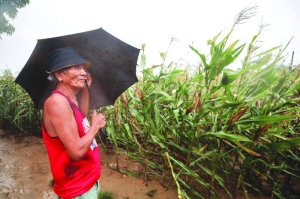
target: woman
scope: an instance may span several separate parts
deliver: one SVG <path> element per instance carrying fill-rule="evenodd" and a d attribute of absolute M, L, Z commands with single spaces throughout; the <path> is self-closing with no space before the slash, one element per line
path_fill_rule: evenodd
<path fill-rule="evenodd" d="M 96 199 L 100 188 L 98 181 L 101 171 L 100 156 L 98 147 L 94 137 L 98 131 L 106 125 L 105 117 L 94 110 L 91 119 L 91 126 L 86 117 L 88 113 L 89 101 L 89 96 L 86 84 L 90 87 L 92 79 L 87 70 L 90 64 L 87 60 L 83 59 L 73 48 L 67 47 L 53 51 L 48 57 L 50 66 L 48 70 L 51 79 L 57 82 L 56 88 L 44 103 L 42 132 L 48 154 L 51 169 L 54 180 L 54 191 L 59 198 L 74 198 L 79 197 L 81 198 Z"/>

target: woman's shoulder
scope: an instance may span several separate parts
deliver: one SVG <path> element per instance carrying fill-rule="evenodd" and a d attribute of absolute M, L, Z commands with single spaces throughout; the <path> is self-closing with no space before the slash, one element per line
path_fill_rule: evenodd
<path fill-rule="evenodd" d="M 70 108 L 69 103 L 66 97 L 57 93 L 53 93 L 52 95 L 47 98 L 44 104 L 44 109 L 51 108 L 51 109 L 53 108 L 57 108 L 61 109 Z"/>

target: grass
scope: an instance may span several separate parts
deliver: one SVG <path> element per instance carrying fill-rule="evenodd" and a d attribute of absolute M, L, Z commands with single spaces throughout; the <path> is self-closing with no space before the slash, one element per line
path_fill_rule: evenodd
<path fill-rule="evenodd" d="M 113 193 L 114 192 L 112 192 L 108 190 L 103 190 L 105 191 L 100 191 L 99 196 L 98 194 L 98 199 L 115 199 L 115 197 Z"/>

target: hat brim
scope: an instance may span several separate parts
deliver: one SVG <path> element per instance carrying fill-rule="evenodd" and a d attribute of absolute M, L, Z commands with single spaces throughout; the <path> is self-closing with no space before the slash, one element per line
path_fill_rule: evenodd
<path fill-rule="evenodd" d="M 69 67 L 77 65 L 84 64 L 85 71 L 90 65 L 90 62 L 85 62 L 83 63 L 70 64 L 63 67 L 61 67 L 55 70 L 51 71 L 46 71 L 46 73 L 50 74 L 60 70 L 65 69 Z"/>

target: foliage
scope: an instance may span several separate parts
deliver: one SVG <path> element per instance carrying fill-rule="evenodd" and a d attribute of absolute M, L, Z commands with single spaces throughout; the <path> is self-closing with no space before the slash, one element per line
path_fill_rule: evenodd
<path fill-rule="evenodd" d="M 40 134 L 41 122 L 41 112 L 35 110 L 33 103 L 29 96 L 19 85 L 15 84 L 14 79 L 9 69 L 3 71 L 3 75 L 0 78 L 0 128 L 4 129 L 8 129 L 22 131 L 31 131 L 34 133 Z"/>
<path fill-rule="evenodd" d="M 102 191 L 101 191 L 98 196 L 99 199 L 114 199 L 115 198 L 113 192 L 106 190 Z"/>
<path fill-rule="evenodd" d="M 30 3 L 30 0 L 0 0 L 0 40 L 3 33 L 10 35 L 11 35 L 14 33 L 15 29 L 12 24 L 9 23 L 9 19 L 13 19 L 17 16 L 18 10 L 19 9 L 24 7 Z"/>
<path fill-rule="evenodd" d="M 236 60 L 247 44 L 238 45 L 238 40 L 226 45 L 233 29 L 223 38 L 219 40 L 221 33 L 207 42 L 210 46 L 210 55 L 206 56 L 198 51 L 195 47 L 189 46 L 199 57 L 202 62 L 195 74 L 189 75 L 189 71 L 171 67 L 173 63 L 167 66 L 161 65 L 159 74 L 154 74 L 154 68 L 145 68 L 139 82 L 123 94 L 113 107 L 108 107 L 104 109 L 106 113 L 109 138 L 118 150 L 125 150 L 129 158 L 138 161 L 144 165 L 144 178 L 148 179 L 152 174 L 162 177 L 164 181 L 171 180 L 178 187 L 178 198 L 219 198 L 218 190 L 222 189 L 231 197 L 237 197 L 238 190 L 244 190 L 245 197 L 250 198 L 249 193 L 254 192 L 260 195 L 269 195 L 273 198 L 293 198 L 300 191 L 292 184 L 300 177 L 299 154 L 300 139 L 298 137 L 299 122 L 297 117 L 299 113 L 298 98 L 295 94 L 299 87 L 299 72 L 293 68 L 282 65 L 283 53 L 285 48 L 276 47 L 260 52 L 255 44 L 261 32 L 254 36 L 247 48 L 247 53 L 243 60 L 241 69 L 235 71 L 225 68 Z"/>

